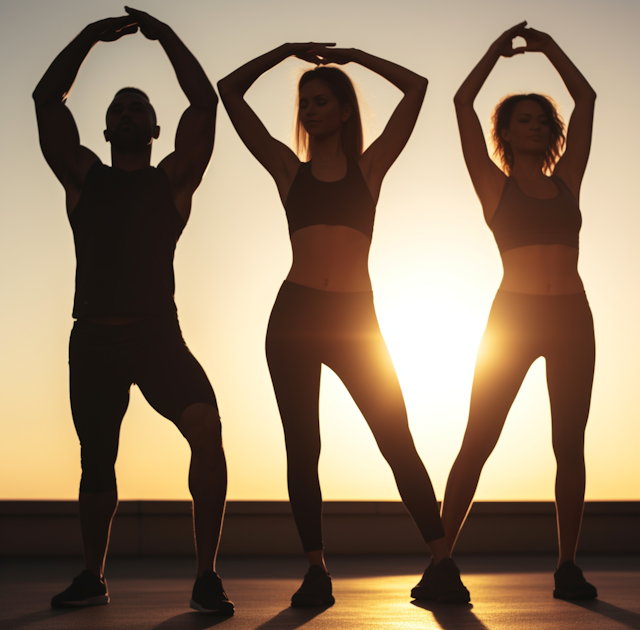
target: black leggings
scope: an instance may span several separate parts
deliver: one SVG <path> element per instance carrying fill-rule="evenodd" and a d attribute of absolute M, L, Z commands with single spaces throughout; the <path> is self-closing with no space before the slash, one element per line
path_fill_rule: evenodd
<path fill-rule="evenodd" d="M 595 361 L 595 345 L 592 315 L 584 293 L 565 295 L 536 295 L 499 291 L 494 301 L 478 353 L 470 406 L 470 416 L 463 446 L 466 456 L 479 462 L 486 460 L 496 444 L 509 410 L 531 364 L 539 357 L 545 357 L 552 421 L 555 456 L 575 458 L 575 449 L 581 445 L 589 412 Z"/>
<path fill-rule="evenodd" d="M 177 425 L 184 410 L 194 403 L 206 403 L 217 409 L 215 396 L 204 370 L 185 345 L 177 319 L 174 317 L 147 319 L 124 325 L 104 325 L 81 320 L 75 322 L 70 338 L 69 355 L 71 404 L 74 423 L 81 445 L 82 475 L 80 490 L 84 492 L 105 492 L 117 489 L 114 467 L 117 456 L 121 423 L 128 406 L 130 385 L 136 383 L 147 400 L 154 409 Z"/>
<path fill-rule="evenodd" d="M 323 549 L 322 528 L 322 499 L 318 475 L 320 440 L 318 408 L 321 364 L 327 365 L 341 378 L 369 425 L 383 455 L 391 467 L 402 499 L 427 543 L 444 536 L 437 503 L 429 477 L 417 452 L 409 429 L 405 405 L 397 377 L 376 318 L 371 292 L 345 293 L 323 291 L 285 281 L 278 295 L 270 317 L 266 342 L 267 359 L 285 433 L 288 467 L 288 486 L 292 510 L 305 553 Z"/>

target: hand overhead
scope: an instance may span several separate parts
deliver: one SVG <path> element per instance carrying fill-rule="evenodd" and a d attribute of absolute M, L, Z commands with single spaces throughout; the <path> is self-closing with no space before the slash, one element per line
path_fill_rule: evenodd
<path fill-rule="evenodd" d="M 547 34 L 532 28 L 523 28 L 519 34 L 517 35 L 526 40 L 526 45 L 524 48 L 524 52 L 537 52 L 543 50 L 547 44 L 549 44 L 553 39 Z"/>
<path fill-rule="evenodd" d="M 513 47 L 513 39 L 517 37 L 524 37 L 524 33 L 527 31 L 526 26 L 527 22 L 523 21 L 507 30 L 494 42 L 493 47 L 494 45 L 500 55 L 506 57 L 511 57 L 515 55 L 524 53 L 527 47 Z"/>
<path fill-rule="evenodd" d="M 115 41 L 126 35 L 138 32 L 138 24 L 130 15 L 114 18 L 109 18 L 93 23 L 92 27 L 96 29 L 98 41 L 110 42 Z"/>
<path fill-rule="evenodd" d="M 134 19 L 142 34 L 149 40 L 157 40 L 159 37 L 159 30 L 165 25 L 161 22 L 146 12 L 135 9 L 131 7 L 125 6 L 125 9 L 131 18 L 128 19 Z"/>
<path fill-rule="evenodd" d="M 335 46 L 335 43 L 321 43 L 310 42 L 306 43 L 295 43 L 287 44 L 290 50 L 290 54 L 304 61 L 317 65 L 321 65 L 328 62 L 323 60 L 329 47 Z"/>

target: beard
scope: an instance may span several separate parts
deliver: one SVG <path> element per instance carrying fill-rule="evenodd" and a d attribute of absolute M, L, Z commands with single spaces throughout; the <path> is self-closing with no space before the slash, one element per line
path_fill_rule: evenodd
<path fill-rule="evenodd" d="M 109 134 L 109 141 L 114 149 L 122 153 L 134 153 L 146 150 L 152 141 L 152 137 L 151 130 L 143 129 L 133 126 L 128 126 L 117 130 L 113 134 Z"/>

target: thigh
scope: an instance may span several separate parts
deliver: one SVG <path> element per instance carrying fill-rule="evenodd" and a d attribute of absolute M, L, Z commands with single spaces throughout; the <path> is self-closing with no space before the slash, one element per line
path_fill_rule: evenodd
<path fill-rule="evenodd" d="M 521 315 L 517 302 L 517 296 L 510 296 L 506 299 L 498 293 L 491 311 L 487 325 L 478 350 L 470 400 L 469 417 L 461 450 L 475 453 L 482 457 L 488 457 L 496 444 L 514 400 L 531 365 L 541 354 L 539 343 L 532 331 L 528 321 Z"/>
<path fill-rule="evenodd" d="M 409 430 L 406 408 L 400 384 L 389 352 L 376 322 L 376 327 L 369 326 L 359 335 L 335 341 L 330 349 L 326 363 L 342 381 L 354 400 L 374 434 L 377 440 L 391 436 L 412 439 Z"/>
<path fill-rule="evenodd" d="M 293 333 L 279 317 L 280 313 L 274 309 L 270 320 L 266 342 L 266 355 L 271 378 L 284 430 L 288 453 L 310 449 L 319 453 L 320 446 L 319 417 L 318 413 L 321 364 L 318 354 L 317 341 L 310 330 L 306 335 L 299 328 Z"/>
<path fill-rule="evenodd" d="M 595 363 L 595 344 L 592 318 L 586 299 L 580 301 L 577 295 L 574 300 L 575 304 L 569 304 L 564 313 L 556 318 L 551 347 L 546 354 L 547 368 L 547 378 L 551 408 L 554 446 L 558 450 L 561 442 L 582 442 L 589 412 Z"/>
<path fill-rule="evenodd" d="M 169 320 L 162 322 L 153 322 L 140 343 L 136 345 L 136 354 L 134 358 L 135 381 L 148 402 L 156 411 L 178 425 L 182 413 L 190 406 L 199 403 L 203 403 L 217 409 L 216 398 L 208 378 L 202 367 L 189 350 L 182 337 L 177 320 Z"/>
<path fill-rule="evenodd" d="M 117 354 L 117 344 L 113 334 L 118 332 L 102 326 L 83 322 L 76 322 L 72 331 L 69 348 L 70 397 L 74 424 L 83 449 L 83 458 L 90 456 L 92 452 L 109 453 L 109 458 L 115 459 L 117 451 L 121 423 L 129 402 L 130 379 Z"/>
<path fill-rule="evenodd" d="M 397 447 L 397 451 L 413 448 L 413 441 L 409 428 L 405 404 L 400 385 L 393 363 L 378 324 L 371 294 L 357 294 L 346 298 L 339 320 L 335 317 L 336 325 L 323 353 L 323 360 L 341 379 L 368 423 L 381 450 L 388 456 L 393 455 L 392 448 Z"/>

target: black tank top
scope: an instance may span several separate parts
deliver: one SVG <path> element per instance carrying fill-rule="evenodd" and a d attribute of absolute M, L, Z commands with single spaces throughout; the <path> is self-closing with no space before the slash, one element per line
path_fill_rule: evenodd
<path fill-rule="evenodd" d="M 560 244 L 575 248 L 579 248 L 579 233 L 582 222 L 581 213 L 577 201 L 565 183 L 558 177 L 553 176 L 553 180 L 559 193 L 551 199 L 539 199 L 524 195 L 514 177 L 507 178 L 498 207 L 490 223 L 490 228 L 493 232 L 500 252 L 531 245 Z"/>
<path fill-rule="evenodd" d="M 321 181 L 312 176 L 311 162 L 302 163 L 292 184 L 284 205 L 291 234 L 303 228 L 315 225 L 340 225 L 350 227 L 359 231 L 371 239 L 375 215 L 375 204 L 359 166 L 355 160 L 347 159 L 347 173 L 343 179 L 332 182 Z"/>
<path fill-rule="evenodd" d="M 109 167 L 97 161 L 87 172 L 79 201 L 70 218 L 74 236 L 77 262 L 75 299 L 72 317 L 103 316 L 155 315 L 175 314 L 173 260 L 176 243 L 185 225 L 175 206 L 168 178 L 164 170 L 151 167 L 131 172 Z"/>

